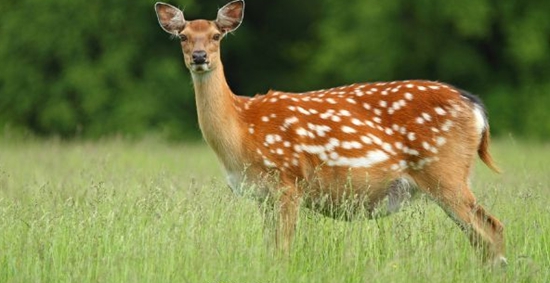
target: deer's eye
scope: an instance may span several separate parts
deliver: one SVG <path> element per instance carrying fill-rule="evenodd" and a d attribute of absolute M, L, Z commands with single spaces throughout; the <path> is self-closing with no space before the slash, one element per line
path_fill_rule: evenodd
<path fill-rule="evenodd" d="M 186 35 L 182 34 L 180 34 L 179 37 L 182 42 L 186 42 L 188 39 L 188 37 Z"/>
<path fill-rule="evenodd" d="M 217 41 L 221 39 L 221 34 L 218 33 L 213 35 L 213 40 Z"/>

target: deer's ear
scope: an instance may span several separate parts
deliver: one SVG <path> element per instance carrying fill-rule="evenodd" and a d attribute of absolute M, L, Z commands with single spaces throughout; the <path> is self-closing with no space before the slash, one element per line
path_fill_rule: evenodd
<path fill-rule="evenodd" d="M 184 29 L 185 25 L 185 21 L 184 16 L 182 11 L 175 7 L 171 5 L 160 2 L 155 3 L 155 9 L 160 26 L 167 32 L 171 34 L 177 35 Z"/>
<path fill-rule="evenodd" d="M 244 8 L 245 4 L 243 0 L 237 0 L 231 2 L 227 4 L 218 11 L 216 22 L 217 25 L 223 33 L 227 33 L 236 30 L 240 25 L 243 19 L 244 15 Z"/>

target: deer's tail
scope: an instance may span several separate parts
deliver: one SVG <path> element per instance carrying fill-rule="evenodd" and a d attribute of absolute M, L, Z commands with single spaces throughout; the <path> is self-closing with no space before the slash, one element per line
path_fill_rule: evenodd
<path fill-rule="evenodd" d="M 490 135 L 489 126 L 487 125 L 485 129 L 483 131 L 481 141 L 478 148 L 478 154 L 481 160 L 491 169 L 497 173 L 500 173 L 501 171 L 495 163 L 489 151 Z"/>

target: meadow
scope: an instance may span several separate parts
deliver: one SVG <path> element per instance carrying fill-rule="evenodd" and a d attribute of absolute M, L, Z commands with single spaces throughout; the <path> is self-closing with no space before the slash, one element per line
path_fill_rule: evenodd
<path fill-rule="evenodd" d="M 350 222 L 332 220 L 302 209 L 293 251 L 288 257 L 277 255 L 264 243 L 261 214 L 255 201 L 234 196 L 226 186 L 215 156 L 203 143 L 170 143 L 151 139 L 135 142 L 113 139 L 93 142 L 31 141 L 0 141 L 0 282 L 205 282 L 209 283 L 272 282 L 550 282 L 550 144 L 520 142 L 509 136 L 493 143 L 492 153 L 504 172 L 498 176 L 478 161 L 472 182 L 478 201 L 503 222 L 506 228 L 508 267 L 504 270 L 492 270 L 481 263 L 462 232 L 434 203 L 422 197 L 397 214 L 375 220 L 360 219 Z"/>

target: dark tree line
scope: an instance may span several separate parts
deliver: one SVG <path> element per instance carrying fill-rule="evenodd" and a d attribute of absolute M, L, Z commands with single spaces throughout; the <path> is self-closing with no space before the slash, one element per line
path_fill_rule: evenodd
<path fill-rule="evenodd" d="M 246 4 L 245 21 L 236 33 L 227 37 L 223 44 L 223 60 L 229 82 L 236 93 L 248 95 L 265 92 L 270 88 L 292 91 L 303 91 L 362 81 L 374 81 L 421 78 L 448 82 L 477 94 L 483 98 L 488 108 L 493 131 L 497 134 L 513 133 L 527 137 L 544 138 L 550 137 L 550 43 L 550 2 L 531 0 L 491 1 L 487 0 L 438 1 L 434 0 L 400 1 L 349 0 L 256 1 L 249 0 Z M 198 134 L 191 80 L 183 64 L 178 42 L 170 39 L 159 27 L 153 9 L 154 1 L 136 1 L 9 0 L 0 2 L 0 125 L 7 131 L 27 131 L 37 135 L 93 138 L 118 134 L 133 136 L 155 133 L 170 138 L 192 137 Z M 216 12 L 226 1 L 203 1 L 189 0 L 170 3 L 185 9 L 186 18 L 215 18 Z"/>

